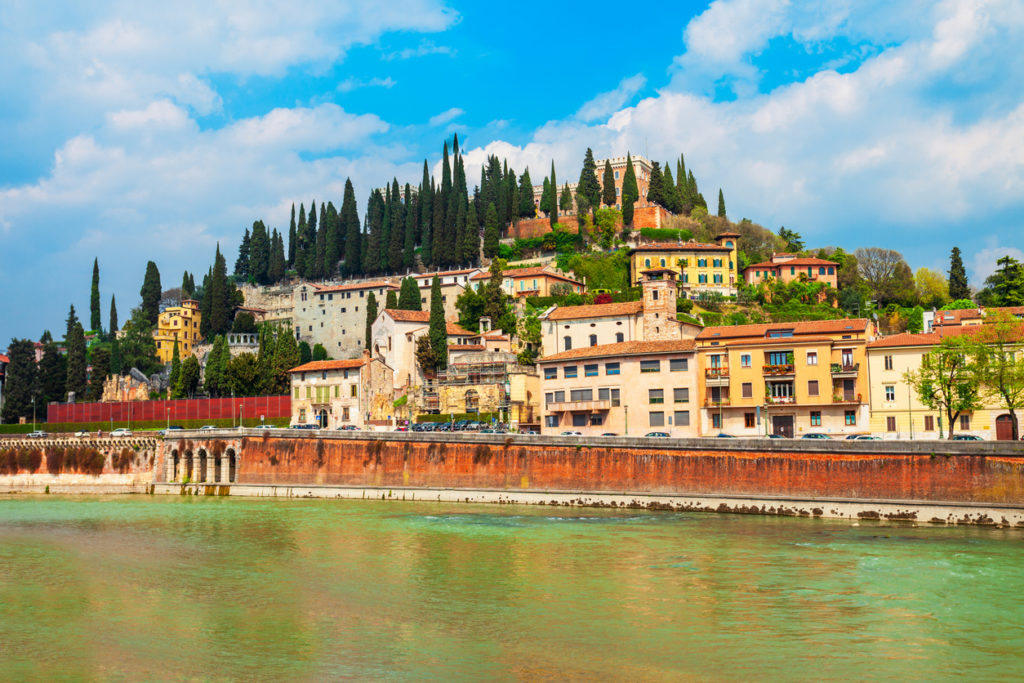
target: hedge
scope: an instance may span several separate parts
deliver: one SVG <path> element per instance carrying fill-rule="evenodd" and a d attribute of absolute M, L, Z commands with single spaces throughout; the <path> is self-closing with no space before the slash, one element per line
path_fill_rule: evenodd
<path fill-rule="evenodd" d="M 107 432 L 111 430 L 111 422 L 70 423 L 59 423 L 49 424 L 37 422 L 35 429 L 52 433 L 73 432 L 83 430 L 94 432 L 100 430 Z M 205 425 L 231 428 L 233 422 L 229 417 L 220 419 L 174 420 L 171 424 L 183 427 L 187 429 L 195 429 Z M 130 428 L 134 431 L 156 431 L 166 428 L 167 420 L 157 420 L 155 421 L 132 421 Z M 24 434 L 33 431 L 33 425 L 29 423 L 24 425 L 16 424 L 6 424 L 0 425 L 0 434 Z M 287 427 L 290 423 L 290 418 L 269 418 L 264 423 L 277 427 Z M 123 427 L 128 428 L 129 424 L 125 421 L 113 421 L 113 429 Z M 260 422 L 255 419 L 245 419 L 246 426 L 254 426 Z"/>

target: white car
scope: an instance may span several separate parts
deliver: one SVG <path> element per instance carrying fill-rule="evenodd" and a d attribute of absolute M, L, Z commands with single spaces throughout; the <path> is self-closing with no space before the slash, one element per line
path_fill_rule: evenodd
<path fill-rule="evenodd" d="M 217 429 L 217 427 L 210 425 L 205 425 L 201 427 L 200 426 L 200 431 L 207 430 L 213 430 Z"/>
<path fill-rule="evenodd" d="M 44 438 L 49 435 L 44 431 L 38 430 L 28 433 L 27 438 Z"/>
<path fill-rule="evenodd" d="M 91 433 L 89 431 L 83 430 L 79 430 L 74 433 L 74 437 L 79 438 L 85 438 L 89 437 Z"/>
<path fill-rule="evenodd" d="M 133 437 L 133 432 L 126 428 L 118 428 L 111 432 L 110 436 L 114 438 L 123 437 Z"/>
<path fill-rule="evenodd" d="M 582 436 L 582 433 L 578 431 L 563 431 L 561 435 L 566 436 Z"/>

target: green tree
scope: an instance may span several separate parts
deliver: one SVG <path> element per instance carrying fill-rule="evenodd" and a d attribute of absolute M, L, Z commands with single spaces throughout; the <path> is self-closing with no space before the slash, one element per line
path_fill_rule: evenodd
<path fill-rule="evenodd" d="M 121 370 L 124 374 L 133 367 L 148 375 L 156 371 L 161 367 L 156 355 L 156 347 L 152 335 L 152 327 L 148 322 L 145 312 L 140 308 L 133 309 L 131 318 L 125 323 L 120 341 Z M 69 383 L 71 365 L 69 357 Z"/>
<path fill-rule="evenodd" d="M 246 396 L 255 395 L 255 389 L 261 385 L 261 378 L 256 354 L 245 352 L 228 359 L 225 368 L 224 380 L 227 390 L 235 396 Z"/>
<path fill-rule="evenodd" d="M 788 229 L 783 226 L 778 231 L 779 237 L 785 242 L 785 251 L 791 253 L 797 253 L 803 251 L 804 247 L 804 243 L 799 233 Z"/>
<path fill-rule="evenodd" d="M 212 346 L 207 358 L 203 376 L 203 383 L 206 393 L 212 397 L 220 397 L 230 393 L 230 388 L 227 383 L 226 372 L 227 362 L 230 357 L 230 353 L 226 339 L 223 335 L 217 335 L 214 339 Z"/>
<path fill-rule="evenodd" d="M 985 280 L 985 287 L 977 294 L 977 300 L 980 305 L 992 307 L 1014 307 L 1024 305 L 1024 265 L 1009 255 L 997 259 L 997 269 Z"/>
<path fill-rule="evenodd" d="M 398 300 L 396 292 L 393 290 L 389 290 L 386 296 L 385 308 L 395 310 L 398 306 Z"/>
<path fill-rule="evenodd" d="M 288 327 L 279 327 L 276 333 L 276 347 L 274 359 L 274 380 L 267 389 L 274 395 L 281 395 L 288 394 L 290 390 L 290 370 L 301 365 L 301 355 L 296 339 Z"/>
<path fill-rule="evenodd" d="M 653 161 L 648 186 L 647 201 L 652 204 L 656 204 L 661 206 L 665 206 L 665 202 L 662 185 L 662 175 L 659 161 Z"/>
<path fill-rule="evenodd" d="M 513 334 L 515 330 L 515 317 L 509 303 L 509 297 L 502 288 L 503 274 L 501 259 L 495 259 L 492 263 L 490 269 L 491 276 L 483 290 L 484 306 L 484 314 L 490 317 L 495 328 L 500 328 L 507 334 Z"/>
<path fill-rule="evenodd" d="M 444 306 L 439 277 L 435 275 L 432 281 L 429 323 L 428 333 L 436 367 L 444 370 L 447 366 L 448 355 L 447 338 L 447 326 L 445 318 Z"/>
<path fill-rule="evenodd" d="M 66 322 L 65 344 L 67 356 L 67 378 L 64 392 L 74 392 L 76 402 L 84 399 L 87 387 L 87 356 L 84 332 L 72 305 Z"/>
<path fill-rule="evenodd" d="M 922 404 L 945 415 L 949 439 L 953 438 L 956 421 L 961 414 L 972 412 L 982 407 L 981 394 L 981 375 L 979 360 L 982 356 L 977 344 L 968 334 L 947 337 L 922 357 L 920 369 L 904 372 L 904 379 L 917 394 Z"/>
<path fill-rule="evenodd" d="M 219 249 L 219 242 L 216 248 L 214 266 L 211 277 L 210 290 L 210 325 L 209 329 L 211 334 L 222 334 L 230 332 L 233 315 L 234 303 L 232 295 L 233 286 L 229 286 L 226 269 L 226 262 Z"/>
<path fill-rule="evenodd" d="M 367 299 L 366 312 L 367 314 L 365 328 L 365 337 L 364 348 L 369 350 L 372 349 L 372 326 L 378 314 L 378 306 L 374 292 L 370 292 Z"/>
<path fill-rule="evenodd" d="M 614 174 L 609 160 L 606 160 L 603 175 L 603 179 L 602 200 L 604 205 L 608 207 L 614 207 L 618 203 L 614 178 Z"/>
<path fill-rule="evenodd" d="M 299 364 L 305 364 L 312 361 L 312 353 L 310 345 L 305 341 L 298 342 L 299 360 Z"/>
<path fill-rule="evenodd" d="M 459 323 L 462 327 L 475 332 L 479 332 L 479 318 L 484 315 L 485 302 L 479 286 L 475 289 L 471 286 L 467 287 L 457 298 L 455 304 L 456 308 L 459 312 Z"/>
<path fill-rule="evenodd" d="M 159 270 L 153 261 L 148 261 L 143 284 L 140 290 L 140 295 L 142 300 L 141 307 L 146 320 L 150 326 L 156 326 L 158 321 L 159 311 L 159 304 L 162 292 Z"/>
<path fill-rule="evenodd" d="M 718 205 L 718 216 L 724 218 L 726 217 L 726 210 L 724 196 L 722 189 L 720 188 L 719 192 Z"/>
<path fill-rule="evenodd" d="M 246 280 L 249 276 L 250 256 L 250 248 L 251 240 L 248 228 L 246 228 L 241 242 L 239 248 L 239 253 L 234 266 L 234 274 Z M 183 297 L 184 295 L 184 286 L 183 288 Z"/>
<path fill-rule="evenodd" d="M 883 306 L 892 303 L 908 304 L 913 302 L 915 293 L 913 274 L 900 252 L 873 247 L 857 249 L 855 255 L 860 275 L 873 297 Z"/>
<path fill-rule="evenodd" d="M 112 335 L 110 344 L 111 354 L 111 375 L 118 375 L 122 373 L 123 367 L 122 355 L 120 348 L 120 340 L 116 335 Z"/>
<path fill-rule="evenodd" d="M 110 372 L 110 351 L 108 347 L 104 346 L 99 346 L 92 351 L 91 358 L 91 366 L 92 368 L 90 381 L 86 396 L 87 401 L 100 401 L 103 395 L 103 389 L 105 381 Z"/>
<path fill-rule="evenodd" d="M 945 277 L 940 272 L 927 268 L 922 267 L 915 272 L 914 279 L 916 296 L 919 303 L 926 308 L 942 308 L 949 300 L 948 284 Z"/>
<path fill-rule="evenodd" d="M 407 269 L 412 268 L 415 264 L 416 221 L 419 211 L 413 200 L 411 186 L 407 183 L 405 187 L 405 224 L 403 254 L 403 266 Z"/>
<path fill-rule="evenodd" d="M 576 190 L 576 196 L 578 208 L 578 214 L 581 220 L 584 213 L 588 211 L 594 214 L 600 207 L 602 196 L 602 189 L 597 177 L 597 167 L 592 150 L 588 147 L 586 151 L 584 160 Z"/>
<path fill-rule="evenodd" d="M 621 194 L 622 211 L 624 226 L 624 236 L 628 236 L 628 229 L 632 226 L 634 211 L 634 204 L 639 198 L 639 191 L 636 179 L 634 166 L 629 152 L 627 152 L 626 168 L 624 173 Z"/>
<path fill-rule="evenodd" d="M 67 376 L 66 358 L 59 352 L 56 342 L 50 341 L 45 343 L 43 356 L 38 364 L 38 389 L 39 401 L 43 405 L 53 402 L 60 402 L 64 401 Z"/>
<path fill-rule="evenodd" d="M 573 197 L 567 183 L 563 187 L 559 200 L 559 208 L 563 213 L 567 213 L 571 211 L 573 206 Z"/>
<path fill-rule="evenodd" d="M 484 241 L 483 249 L 485 257 L 492 259 L 497 255 L 500 241 L 500 228 L 498 222 L 497 212 L 494 204 L 489 204 L 487 208 L 485 218 Z"/>
<path fill-rule="evenodd" d="M 1008 411 L 1012 425 L 1012 440 L 1016 442 L 1021 438 L 1017 411 L 1024 407 L 1024 354 L 1021 349 L 1024 338 L 1024 327 L 1021 322 L 1005 311 L 991 314 L 991 318 L 979 329 L 976 339 L 984 355 L 979 363 L 981 391 L 983 398 L 994 400 Z"/>
<path fill-rule="evenodd" d="M 9 363 L 6 368 L 6 376 L 3 395 L 4 401 L 0 415 L 4 423 L 17 423 L 22 416 L 31 420 L 33 413 L 33 398 L 37 401 L 37 409 L 46 407 L 37 397 L 37 371 L 33 341 L 26 339 L 12 339 L 7 352 Z"/>
<path fill-rule="evenodd" d="M 950 265 L 948 282 L 949 294 L 950 298 L 954 300 L 965 299 L 971 299 L 971 293 L 965 268 L 962 261 L 960 249 L 957 247 L 953 247 L 950 258 Z"/>
<path fill-rule="evenodd" d="M 557 182 L 555 172 L 554 162 L 552 161 L 551 167 L 550 192 L 551 196 L 549 217 L 552 228 L 558 223 L 557 188 Z"/>
<path fill-rule="evenodd" d="M 118 319 L 115 296 L 112 293 L 110 311 L 109 333 L 112 339 L 115 337 L 118 330 Z"/>
<path fill-rule="evenodd" d="M 190 355 L 183 361 L 178 382 L 172 389 L 174 398 L 193 398 L 199 386 L 201 371 L 198 360 L 194 355 Z"/>
<path fill-rule="evenodd" d="M 235 333 L 256 333 L 257 331 L 254 315 L 248 312 L 240 311 L 235 317 L 232 326 L 231 331 Z"/>
<path fill-rule="evenodd" d="M 436 358 L 431 344 L 429 335 L 424 335 L 417 338 L 415 349 L 415 358 L 424 373 L 431 374 L 436 371 L 437 363 Z"/>
<path fill-rule="evenodd" d="M 90 302 L 91 310 L 91 330 L 97 332 L 101 332 L 101 312 L 100 307 L 99 276 L 98 259 L 94 259 Z"/>
<path fill-rule="evenodd" d="M 401 285 L 397 308 L 401 310 L 411 310 L 418 311 L 422 310 L 422 303 L 418 283 L 416 279 L 410 276 L 403 279 Z"/>
<path fill-rule="evenodd" d="M 529 173 L 528 167 L 524 172 L 520 179 L 519 188 L 519 217 L 528 219 L 536 216 L 536 207 L 534 201 L 534 193 L 531 179 Z"/>
<path fill-rule="evenodd" d="M 274 358 L 276 354 L 276 343 L 270 325 L 263 324 L 260 328 L 259 333 L 257 359 L 258 379 L 252 393 L 256 395 L 264 393 L 270 393 L 269 388 L 274 382 Z"/>
<path fill-rule="evenodd" d="M 296 256 L 297 234 L 297 227 L 294 203 L 292 203 L 290 217 L 289 236 L 287 258 L 287 264 L 289 268 L 294 266 Z"/>
<path fill-rule="evenodd" d="M 179 382 L 181 370 L 181 363 L 178 339 L 175 339 L 171 364 L 171 369 L 169 377 L 169 387 L 171 388 L 172 392 Z"/>
<path fill-rule="evenodd" d="M 325 348 L 322 344 L 317 343 L 313 346 L 312 353 L 312 361 L 320 361 L 331 360 Z"/>

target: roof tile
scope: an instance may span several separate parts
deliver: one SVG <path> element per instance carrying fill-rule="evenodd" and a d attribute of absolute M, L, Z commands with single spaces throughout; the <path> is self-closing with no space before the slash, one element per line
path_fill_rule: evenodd
<path fill-rule="evenodd" d="M 291 373 L 302 372 L 309 372 L 344 369 L 349 369 L 361 367 L 366 361 L 363 357 L 358 359 L 338 360 L 314 361 L 298 366 L 290 370 Z"/>
<path fill-rule="evenodd" d="M 633 341 L 577 348 L 537 359 L 541 363 L 577 359 L 604 357 L 637 355 L 695 351 L 694 339 L 682 339 L 680 340 L 643 341 Z"/>
<path fill-rule="evenodd" d="M 635 315 L 641 313 L 643 309 L 642 301 L 627 302 L 558 307 L 548 315 L 547 319 L 554 321 L 590 318 L 624 316 Z"/>

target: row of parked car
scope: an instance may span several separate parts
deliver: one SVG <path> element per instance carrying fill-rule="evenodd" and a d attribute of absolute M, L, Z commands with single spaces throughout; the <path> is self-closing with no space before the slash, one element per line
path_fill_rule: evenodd
<path fill-rule="evenodd" d="M 463 431 L 481 433 L 508 433 L 508 425 L 499 423 L 495 424 L 486 422 L 470 420 L 459 420 L 454 422 L 426 423 L 415 423 L 405 427 L 399 427 L 396 431 L 431 432 L 459 432 Z"/>

